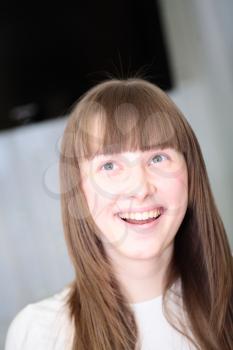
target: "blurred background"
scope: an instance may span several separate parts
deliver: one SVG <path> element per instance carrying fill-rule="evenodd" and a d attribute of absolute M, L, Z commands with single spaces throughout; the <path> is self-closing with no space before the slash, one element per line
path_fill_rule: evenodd
<path fill-rule="evenodd" d="M 107 78 L 107 74 L 122 76 L 141 72 L 167 92 L 183 112 L 197 135 L 202 149 L 214 195 L 227 232 L 232 251 L 233 247 L 233 184 L 232 139 L 233 121 L 232 113 L 233 107 L 233 2 L 229 0 L 161 0 L 133 1 L 128 0 L 93 2 L 86 0 L 84 4 L 78 1 L 73 6 L 50 8 L 35 5 L 25 8 L 20 4 L 11 7 L 1 5 L 0 22 L 0 210 L 0 278 L 2 282 L 0 290 L 0 348 L 3 348 L 7 329 L 14 316 L 26 305 L 59 292 L 74 276 L 64 241 L 60 211 L 58 169 L 60 140 L 66 123 L 68 110 L 75 100 L 92 86 Z"/>

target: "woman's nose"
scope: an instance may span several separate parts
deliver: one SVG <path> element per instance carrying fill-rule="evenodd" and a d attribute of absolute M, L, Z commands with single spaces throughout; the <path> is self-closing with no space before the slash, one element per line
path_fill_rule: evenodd
<path fill-rule="evenodd" d="M 153 194 L 157 190 L 155 184 L 151 182 L 150 176 L 149 175 L 146 171 L 146 170 L 143 166 L 139 165 L 140 166 L 135 166 L 132 170 L 132 172 L 131 177 L 132 175 L 131 185 L 129 191 L 127 191 L 129 195 L 140 199 L 141 200 L 148 196 Z"/>

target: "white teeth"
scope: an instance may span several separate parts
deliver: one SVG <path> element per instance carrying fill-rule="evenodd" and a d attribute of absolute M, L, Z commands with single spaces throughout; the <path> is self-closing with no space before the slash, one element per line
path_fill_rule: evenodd
<path fill-rule="evenodd" d="M 121 218 L 126 219 L 141 220 L 145 220 L 151 218 L 156 218 L 161 213 L 159 209 L 156 209 L 158 210 L 154 210 L 140 213 L 120 213 L 118 214 Z"/>
<path fill-rule="evenodd" d="M 142 213 L 142 219 L 145 220 L 147 219 L 148 215 L 146 213 Z"/>

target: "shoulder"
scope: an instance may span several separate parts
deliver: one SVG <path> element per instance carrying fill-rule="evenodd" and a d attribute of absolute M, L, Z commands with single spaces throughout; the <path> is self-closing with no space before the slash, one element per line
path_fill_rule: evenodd
<path fill-rule="evenodd" d="M 26 350 L 30 349 L 38 350 L 43 348 L 50 349 L 57 349 L 68 348 L 64 346 L 66 340 L 67 342 L 68 332 L 72 329 L 68 315 L 68 311 L 65 304 L 69 289 L 69 287 L 65 287 L 63 290 L 56 294 L 40 301 L 28 305 L 21 310 L 13 319 L 8 329 L 6 337 L 5 350 Z"/>
<path fill-rule="evenodd" d="M 26 330 L 27 330 L 30 318 L 30 313 L 29 306 L 31 305 L 29 305 L 25 307 L 15 316 L 8 329 L 6 337 L 5 350 L 21 349 L 23 345 L 19 345 L 24 343 L 24 339 L 26 335 Z"/>

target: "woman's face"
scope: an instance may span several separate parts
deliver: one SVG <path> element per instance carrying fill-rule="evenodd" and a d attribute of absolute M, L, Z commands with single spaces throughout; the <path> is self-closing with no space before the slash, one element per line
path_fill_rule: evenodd
<path fill-rule="evenodd" d="M 188 177 L 186 164 L 183 155 L 171 148 L 164 149 L 152 149 L 148 151 L 126 152 L 113 155 L 102 155 L 96 156 L 91 160 L 86 160 L 80 164 L 82 180 L 82 186 L 90 211 L 95 222 L 102 233 L 101 239 L 108 253 L 115 252 L 129 258 L 146 259 L 161 255 L 168 247 L 172 247 L 176 233 L 185 215 L 188 201 Z M 152 222 L 146 224 L 142 221 L 127 222 L 120 217 L 136 220 L 151 220 L 147 217 L 159 215 L 158 208 L 162 214 L 158 219 L 152 219 Z"/>

